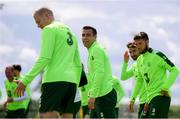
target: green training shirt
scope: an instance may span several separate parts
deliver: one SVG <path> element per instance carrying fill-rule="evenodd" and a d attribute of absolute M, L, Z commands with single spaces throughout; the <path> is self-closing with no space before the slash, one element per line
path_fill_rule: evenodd
<path fill-rule="evenodd" d="M 18 85 L 17 83 L 12 81 L 12 82 L 7 81 L 9 80 L 5 80 L 5 85 L 7 96 L 7 97 L 16 98 L 20 98 L 16 95 L 15 94 L 14 92 Z M 7 109 L 10 110 L 25 109 L 26 109 L 26 104 L 25 100 L 21 100 L 23 101 L 17 101 L 16 103 L 16 101 L 8 103 L 7 104 Z"/>
<path fill-rule="evenodd" d="M 149 103 L 155 96 L 162 95 L 159 91 L 164 90 L 169 91 L 170 88 L 173 84 L 179 72 L 176 66 L 162 53 L 158 51 L 154 51 L 154 50 L 150 48 L 148 51 L 138 57 L 137 62 L 137 66 L 140 73 L 140 74 L 146 83 L 147 97 L 147 102 Z M 169 71 L 169 74 L 167 74 L 167 71 Z M 139 82 L 142 82 L 142 79 L 140 79 L 141 81 Z"/>
<path fill-rule="evenodd" d="M 90 93 L 90 97 L 96 98 L 99 97 L 103 96 L 109 93 L 112 89 L 112 84 L 111 82 L 112 78 L 112 74 L 109 59 L 106 53 L 104 48 L 103 48 L 96 42 L 94 42 L 88 50 L 88 67 L 89 79 L 92 85 L 91 86 Z"/>
<path fill-rule="evenodd" d="M 117 80 L 119 79 L 115 76 L 113 76 L 112 79 L 113 88 L 114 88 L 117 94 L 117 102 L 115 108 L 116 106 L 116 108 L 120 106 L 120 102 L 121 100 L 124 95 L 124 90 L 120 82 L 120 80 Z"/>
<path fill-rule="evenodd" d="M 144 83 L 142 84 L 139 83 L 137 79 L 142 77 L 139 76 L 138 68 L 137 67 L 137 63 L 135 62 L 133 63 L 130 69 L 128 69 L 128 63 L 124 62 L 123 65 L 121 73 L 121 80 L 126 80 L 132 77 L 136 78 L 135 79 L 135 84 L 132 91 L 131 96 L 131 101 L 135 102 L 136 99 L 139 94 L 139 103 L 142 104 L 146 102 L 146 98 L 147 98 L 146 94 L 145 85 Z M 140 87 L 142 88 L 139 88 Z"/>
<path fill-rule="evenodd" d="M 67 26 L 60 22 L 55 21 L 50 24 L 44 27 L 42 31 L 42 37 L 41 48 L 39 57 L 34 65 L 30 71 L 26 74 L 22 80 L 23 84 L 27 85 L 28 84 L 44 69 L 43 80 L 42 78 L 42 83 L 53 82 L 63 81 L 68 82 L 79 84 L 82 67 L 81 65 L 79 53 L 77 39 Z"/>

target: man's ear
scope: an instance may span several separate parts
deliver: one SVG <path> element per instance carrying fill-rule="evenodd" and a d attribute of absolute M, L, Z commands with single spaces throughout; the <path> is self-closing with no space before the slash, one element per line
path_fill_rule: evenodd
<path fill-rule="evenodd" d="M 96 41 L 97 38 L 97 35 L 94 36 Z"/>
<path fill-rule="evenodd" d="M 149 44 L 149 40 L 146 40 L 146 43 Z"/>

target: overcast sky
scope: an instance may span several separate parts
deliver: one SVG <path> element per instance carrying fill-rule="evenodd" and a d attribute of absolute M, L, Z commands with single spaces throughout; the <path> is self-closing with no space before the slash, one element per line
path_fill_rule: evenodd
<path fill-rule="evenodd" d="M 87 50 L 83 46 L 81 40 L 81 30 L 84 25 L 91 25 L 98 29 L 98 40 L 106 49 L 110 58 L 113 74 L 119 77 L 123 59 L 123 54 L 126 49 L 127 42 L 132 40 L 133 34 L 137 32 L 144 31 L 148 33 L 150 40 L 150 46 L 155 49 L 163 52 L 168 58 L 174 62 L 176 66 L 180 69 L 180 40 L 179 42 L 180 34 L 180 0 L 0 0 L 1 7 L 0 12 L 0 83 L 0 88 L 3 92 L 3 98 L 0 102 L 1 103 L 5 100 L 4 83 L 5 78 L 4 71 L 5 66 L 13 64 L 21 64 L 23 68 L 23 75 L 31 68 L 39 54 L 40 47 L 41 31 L 37 27 L 32 16 L 33 11 L 41 7 L 49 7 L 54 11 L 56 19 L 61 21 L 70 26 L 72 30 L 76 35 L 78 39 L 82 62 L 86 65 L 87 63 Z M 180 75 L 171 89 L 172 95 L 172 104 L 180 104 Z M 127 102 L 133 85 L 133 79 L 121 82 L 124 86 L 126 95 L 122 102 Z M 39 77 L 38 77 L 31 84 L 32 90 L 37 84 Z M 33 93 L 33 98 L 39 98 L 38 93 Z"/>

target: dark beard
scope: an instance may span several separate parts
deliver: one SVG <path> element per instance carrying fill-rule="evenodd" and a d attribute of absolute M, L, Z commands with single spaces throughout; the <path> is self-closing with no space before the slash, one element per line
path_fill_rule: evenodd
<path fill-rule="evenodd" d="M 145 49 L 140 53 L 143 54 L 147 52 L 149 48 L 148 47 L 146 43 Z"/>

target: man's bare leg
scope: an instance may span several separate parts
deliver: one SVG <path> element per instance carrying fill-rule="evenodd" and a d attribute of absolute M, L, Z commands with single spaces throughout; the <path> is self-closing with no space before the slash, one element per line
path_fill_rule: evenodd
<path fill-rule="evenodd" d="M 73 114 L 71 113 L 62 113 L 61 116 L 61 118 L 73 118 Z"/>
<path fill-rule="evenodd" d="M 59 116 L 57 112 L 55 111 L 51 111 L 53 112 L 40 113 L 40 118 L 58 118 Z"/>

